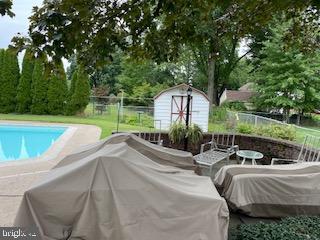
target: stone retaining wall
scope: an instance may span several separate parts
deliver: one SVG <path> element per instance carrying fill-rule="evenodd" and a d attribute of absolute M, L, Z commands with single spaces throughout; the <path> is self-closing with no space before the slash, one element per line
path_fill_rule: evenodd
<path fill-rule="evenodd" d="M 235 144 L 239 145 L 240 150 L 255 150 L 263 153 L 264 157 L 262 163 L 266 164 L 270 164 L 271 159 L 274 157 L 279 158 L 296 159 L 298 156 L 300 151 L 301 145 L 293 142 L 282 140 L 265 137 L 249 135 L 241 134 L 236 134 L 235 139 Z M 162 132 L 161 137 L 163 141 L 163 146 L 178 149 L 183 150 L 183 144 L 172 144 L 169 139 L 168 134 Z M 188 150 L 194 154 L 198 154 L 200 150 L 200 144 L 196 146 L 189 146 Z M 202 143 L 211 141 L 211 134 L 204 134 L 204 137 Z M 214 134 L 217 136 L 221 136 L 223 134 Z"/>

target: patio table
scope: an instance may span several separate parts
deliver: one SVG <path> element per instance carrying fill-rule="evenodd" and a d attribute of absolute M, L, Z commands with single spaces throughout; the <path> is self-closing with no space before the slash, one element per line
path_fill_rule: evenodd
<path fill-rule="evenodd" d="M 257 164 L 256 160 L 261 159 L 265 156 L 261 153 L 256 151 L 248 150 L 240 150 L 236 152 L 237 156 L 241 157 L 242 159 L 243 157 L 243 162 L 242 160 L 241 165 L 245 165 L 244 164 L 246 160 L 247 159 L 251 159 L 252 161 L 252 165 L 257 165 Z"/>

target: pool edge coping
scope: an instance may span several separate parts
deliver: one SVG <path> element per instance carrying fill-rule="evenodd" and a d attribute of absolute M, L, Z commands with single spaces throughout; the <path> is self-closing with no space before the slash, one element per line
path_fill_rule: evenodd
<path fill-rule="evenodd" d="M 62 151 L 68 142 L 72 137 L 78 129 L 78 127 L 74 126 L 72 126 L 62 123 L 29 122 L 16 122 L 4 121 L 0 121 L 0 125 L 3 124 L 1 123 L 6 124 L 18 126 L 22 126 L 45 127 L 64 127 L 67 129 L 59 137 L 44 153 L 37 157 L 32 158 L 28 158 L 19 160 L 7 161 L 0 162 L 0 168 L 5 167 L 11 166 L 15 166 L 27 164 L 34 164 L 44 162 L 54 165 L 52 161 L 56 159 Z"/>

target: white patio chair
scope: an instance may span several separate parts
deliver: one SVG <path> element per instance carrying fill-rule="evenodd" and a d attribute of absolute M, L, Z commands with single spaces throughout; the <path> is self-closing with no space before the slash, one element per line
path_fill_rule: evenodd
<path fill-rule="evenodd" d="M 319 162 L 320 160 L 320 148 L 319 150 L 320 142 L 320 138 L 315 136 L 307 135 L 305 138 L 299 154 L 297 159 L 287 159 L 273 158 L 271 162 L 271 165 L 277 164 L 277 162 L 286 163 L 290 163 L 309 162 Z"/>
<path fill-rule="evenodd" d="M 233 134 L 212 134 L 212 138 L 210 142 L 205 143 L 201 145 L 200 153 L 199 154 L 194 156 L 196 163 L 203 167 L 206 167 L 210 169 L 210 177 L 212 174 L 212 169 L 213 165 L 225 159 L 226 159 L 228 164 L 229 164 L 230 156 L 231 156 L 236 153 L 239 149 L 238 145 L 234 145 L 235 139 L 235 135 Z"/>

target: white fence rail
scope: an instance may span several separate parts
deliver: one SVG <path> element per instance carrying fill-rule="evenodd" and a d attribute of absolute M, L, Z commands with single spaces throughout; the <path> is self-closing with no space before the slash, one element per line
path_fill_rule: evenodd
<path fill-rule="evenodd" d="M 294 124 L 290 124 L 276 120 L 269 118 L 264 117 L 257 115 L 240 112 L 236 112 L 228 111 L 228 120 L 238 122 L 245 123 L 256 126 L 267 125 L 276 125 L 289 126 L 293 127 L 297 130 L 299 130 L 305 132 L 309 134 L 318 136 L 320 135 L 320 131 L 315 129 L 298 126 Z"/>

